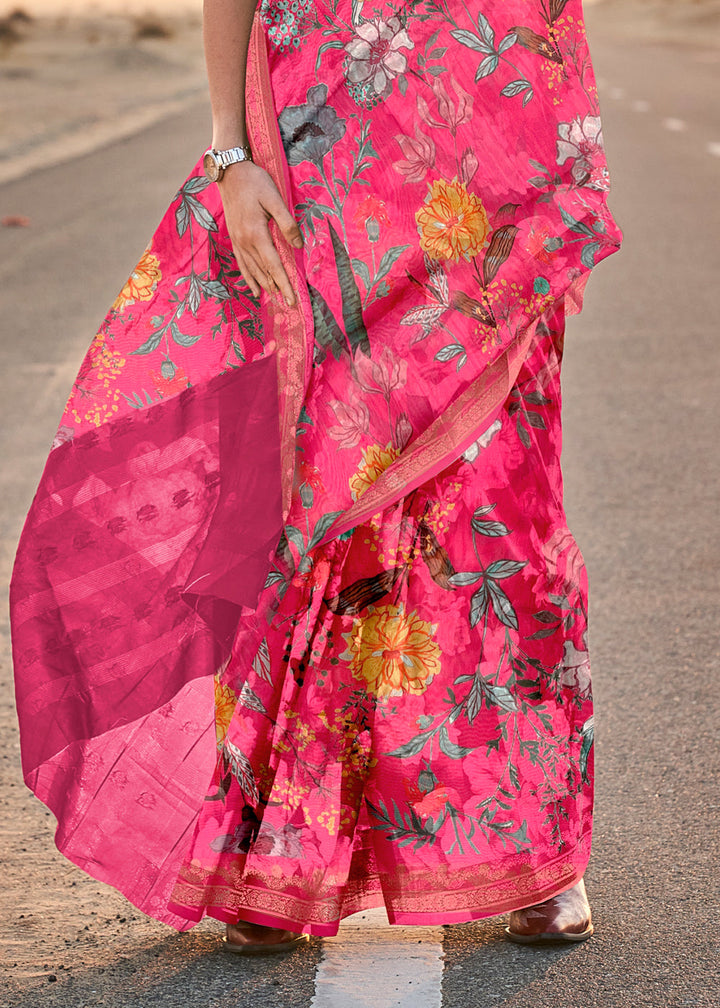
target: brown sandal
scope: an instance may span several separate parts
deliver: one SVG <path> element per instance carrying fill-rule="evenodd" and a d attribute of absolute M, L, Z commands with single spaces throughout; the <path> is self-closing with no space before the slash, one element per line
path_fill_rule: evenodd
<path fill-rule="evenodd" d="M 259 955 L 285 952 L 291 950 L 308 939 L 308 935 L 287 930 L 272 928 L 239 920 L 235 925 L 227 925 L 227 932 L 223 940 L 224 951 L 242 955 Z"/>
<path fill-rule="evenodd" d="M 590 908 L 582 878 L 574 887 L 540 904 L 512 912 L 505 933 L 508 939 L 519 944 L 534 944 L 564 942 L 582 942 L 591 937 L 594 931 Z"/>

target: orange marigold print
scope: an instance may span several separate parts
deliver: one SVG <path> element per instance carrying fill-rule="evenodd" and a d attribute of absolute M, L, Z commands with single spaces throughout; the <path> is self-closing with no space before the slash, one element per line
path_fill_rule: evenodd
<path fill-rule="evenodd" d="M 350 662 L 353 675 L 365 684 L 368 691 L 380 698 L 404 693 L 421 694 L 426 690 L 434 675 L 440 671 L 440 649 L 433 636 L 434 628 L 414 612 L 406 615 L 402 606 L 387 605 L 376 607 L 368 607 L 368 615 L 357 620 L 352 630 L 343 636 L 348 648 L 341 657 Z"/>
<path fill-rule="evenodd" d="M 156 255 L 148 249 L 143 255 L 112 306 L 114 310 L 120 311 L 137 301 L 144 301 L 149 300 L 162 277 L 159 261 Z"/>
<path fill-rule="evenodd" d="M 489 235 L 490 227 L 484 206 L 478 197 L 468 192 L 465 184 L 456 179 L 450 182 L 440 179 L 432 183 L 425 202 L 416 213 L 416 220 L 420 236 L 420 248 L 433 259 L 459 261 L 460 257 L 469 260 L 477 256 L 485 244 Z"/>
<path fill-rule="evenodd" d="M 349 484 L 353 500 L 357 500 L 378 478 L 381 474 L 398 456 L 397 450 L 388 444 L 384 449 L 378 445 L 372 445 L 363 450 L 363 457 L 357 472 L 350 477 Z"/>

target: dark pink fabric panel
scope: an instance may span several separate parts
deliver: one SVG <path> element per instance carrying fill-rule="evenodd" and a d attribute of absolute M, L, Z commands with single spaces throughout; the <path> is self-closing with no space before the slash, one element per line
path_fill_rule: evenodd
<path fill-rule="evenodd" d="M 223 660 L 236 626 L 242 604 L 252 604 L 263 583 L 281 526 L 275 359 L 267 358 L 220 376 L 177 397 L 86 434 L 52 452 L 23 532 L 11 588 L 14 658 L 18 671 L 18 703 L 23 742 L 23 762 L 26 774 L 75 741 L 97 737 L 117 725 L 135 721 L 167 702 L 188 680 L 212 673 Z M 237 577 L 238 593 L 227 590 L 231 578 Z M 182 594 L 191 581 L 192 595 Z"/>

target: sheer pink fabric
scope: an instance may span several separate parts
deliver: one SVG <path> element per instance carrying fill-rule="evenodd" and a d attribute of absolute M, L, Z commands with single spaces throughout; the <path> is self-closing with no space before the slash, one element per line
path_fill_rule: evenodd
<path fill-rule="evenodd" d="M 619 246 L 619 233 L 606 207 L 607 176 L 593 79 L 577 0 L 485 2 L 480 12 L 451 3 L 442 15 L 417 4 L 386 15 L 302 0 L 292 14 L 266 3 L 256 21 L 249 67 L 249 122 L 256 159 L 271 171 L 302 224 L 306 247 L 281 254 L 301 299 L 299 310 L 250 297 L 235 269 L 217 191 L 193 170 L 94 339 L 71 396 L 21 541 L 12 586 L 13 642 L 26 781 L 59 818 L 57 844 L 66 855 L 159 919 L 181 928 L 207 913 L 330 935 L 343 915 L 384 901 L 393 920 L 407 923 L 474 919 L 537 902 L 575 884 L 590 853 L 592 798 L 592 705 L 586 637 L 586 587 L 582 559 L 561 510 L 559 373 L 565 314 L 576 310 L 589 269 Z"/>

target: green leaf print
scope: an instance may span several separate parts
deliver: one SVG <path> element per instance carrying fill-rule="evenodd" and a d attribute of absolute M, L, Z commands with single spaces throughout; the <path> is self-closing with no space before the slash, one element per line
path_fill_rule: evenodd
<path fill-rule="evenodd" d="M 455 587 L 471 585 L 482 579 L 484 575 L 482 572 L 458 572 L 448 577 L 448 583 Z"/>
<path fill-rule="evenodd" d="M 596 255 L 601 248 L 601 243 L 593 242 L 584 246 L 581 252 L 581 262 L 587 267 L 592 269 L 596 264 Z"/>
<path fill-rule="evenodd" d="M 267 710 L 256 692 L 245 682 L 242 688 L 238 701 L 240 705 L 262 714 L 267 714 Z"/>
<path fill-rule="evenodd" d="M 140 347 L 131 352 L 135 355 L 144 355 L 153 352 L 160 344 L 162 340 L 162 331 L 153 333 Z"/>
<path fill-rule="evenodd" d="M 190 347 L 200 340 L 201 336 L 199 335 L 195 335 L 183 334 L 176 322 L 173 321 L 170 326 L 171 337 L 176 344 L 183 347 Z"/>
<path fill-rule="evenodd" d="M 549 624 L 553 624 L 557 622 L 558 618 L 557 614 L 547 610 L 541 610 L 534 613 L 532 617 L 540 623 Z"/>
<path fill-rule="evenodd" d="M 478 27 L 485 41 L 490 48 L 494 48 L 495 37 L 495 33 L 486 16 L 482 13 L 478 13 L 477 18 Z"/>
<path fill-rule="evenodd" d="M 305 542 L 304 537 L 300 529 L 291 525 L 287 525 L 284 530 L 288 541 L 293 543 L 301 554 L 304 554 L 305 550 Z"/>
<path fill-rule="evenodd" d="M 260 678 L 267 682 L 272 683 L 271 667 L 271 663 L 267 639 L 264 637 L 252 662 L 252 668 L 255 674 Z"/>
<path fill-rule="evenodd" d="M 594 743 L 594 718 L 591 716 L 583 725 L 581 729 L 582 742 L 579 762 L 583 784 L 589 783 L 588 769 L 589 755 Z"/>
<path fill-rule="evenodd" d="M 313 315 L 316 346 L 315 358 L 317 362 L 322 362 L 329 350 L 337 361 L 344 353 L 348 353 L 348 347 L 345 335 L 320 291 L 308 283 L 308 288 Z"/>
<path fill-rule="evenodd" d="M 392 247 L 385 252 L 381 260 L 376 274 L 373 283 L 376 284 L 386 276 L 390 271 L 392 267 L 406 249 L 411 246 L 407 245 L 396 246 Z"/>
<path fill-rule="evenodd" d="M 217 280 L 207 280 L 201 279 L 200 284 L 205 295 L 222 301 L 229 299 L 230 293 L 224 284 Z"/>
<path fill-rule="evenodd" d="M 457 745 L 450 740 L 448 730 L 446 726 L 442 725 L 439 730 L 438 735 L 439 745 L 443 754 L 453 759 L 461 759 L 468 755 L 475 750 L 471 747 L 465 747 Z"/>
<path fill-rule="evenodd" d="M 441 348 L 435 355 L 434 359 L 442 362 L 446 362 L 458 356 L 466 353 L 465 348 L 461 343 L 452 343 Z"/>
<path fill-rule="evenodd" d="M 190 215 L 187 203 L 183 200 L 176 210 L 175 218 L 176 222 L 176 228 L 178 236 L 181 237 L 185 234 L 190 222 Z"/>
<path fill-rule="evenodd" d="M 471 524 L 473 529 L 479 534 L 488 537 L 502 537 L 510 534 L 510 531 L 505 524 L 499 521 L 477 521 L 473 519 Z"/>
<path fill-rule="evenodd" d="M 181 193 L 196 194 L 204 190 L 211 184 L 209 180 L 205 175 L 191 177 L 182 187 Z"/>
<path fill-rule="evenodd" d="M 251 804 L 256 805 L 259 801 L 259 791 L 252 766 L 247 756 L 233 743 L 226 739 L 223 749 L 223 753 L 229 765 L 233 775 L 237 781 L 243 793 Z"/>
<path fill-rule="evenodd" d="M 484 582 L 471 598 L 469 619 L 472 627 L 476 626 L 485 615 L 488 609 L 489 599 L 488 591 L 485 582 Z"/>
<path fill-rule="evenodd" d="M 494 50 L 493 46 L 473 33 L 463 29 L 452 30 L 450 34 L 459 43 L 477 52 L 488 54 L 494 54 Z"/>
<path fill-rule="evenodd" d="M 369 266 L 364 261 L 357 258 L 352 258 L 351 262 L 355 273 L 360 276 L 364 283 L 367 291 L 369 291 L 372 285 Z"/>
<path fill-rule="evenodd" d="M 498 685 L 493 685 L 484 680 L 484 690 L 489 702 L 499 707 L 508 713 L 515 713 L 518 709 L 518 705 L 513 695 L 507 687 Z"/>
<path fill-rule="evenodd" d="M 323 54 L 329 50 L 334 49 L 343 49 L 343 43 L 338 39 L 334 39 L 325 43 L 324 43 L 319 47 L 316 62 L 316 71 L 319 71 Z"/>
<path fill-rule="evenodd" d="M 507 687 L 494 684 L 484 677 L 478 671 L 475 675 L 473 685 L 466 702 L 466 710 L 468 721 L 472 724 L 484 704 L 489 708 L 493 706 L 498 707 L 506 713 L 513 714 L 518 711 L 518 705 L 512 693 Z"/>
<path fill-rule="evenodd" d="M 522 562 L 507 560 L 501 560 L 491 563 L 488 567 L 485 573 L 493 579 L 497 580 L 507 578 L 519 572 L 527 565 L 527 560 Z"/>
<path fill-rule="evenodd" d="M 527 91 L 532 91 L 532 86 L 530 82 L 524 79 L 519 79 L 509 83 L 501 90 L 501 94 L 506 97 L 513 97 Z"/>
<path fill-rule="evenodd" d="M 352 351 L 359 349 L 368 356 L 371 356 L 370 344 L 362 313 L 362 301 L 358 286 L 356 282 L 348 252 L 334 228 L 332 223 L 328 222 L 328 226 L 334 251 L 339 284 L 342 297 L 342 305 L 343 317 L 347 339 Z"/>
<path fill-rule="evenodd" d="M 306 552 L 310 552 L 321 540 L 336 520 L 342 513 L 342 510 L 325 514 L 320 518 L 316 524 L 315 528 L 307 546 Z"/>
<path fill-rule="evenodd" d="M 519 626 L 516 613 L 509 598 L 502 588 L 493 581 L 489 579 L 486 583 L 493 609 L 500 622 L 514 630 L 518 630 Z"/>
<path fill-rule="evenodd" d="M 594 233 L 590 227 L 574 217 L 560 205 L 558 205 L 559 212 L 563 221 L 570 231 L 589 237 L 594 237 Z"/>
<path fill-rule="evenodd" d="M 491 75 L 497 68 L 499 64 L 499 58 L 495 53 L 487 56 L 480 64 L 476 72 L 475 79 L 476 82 L 483 78 Z"/>
<path fill-rule="evenodd" d="M 487 825 L 503 843 L 503 846 L 507 846 L 508 841 L 512 844 L 515 849 L 519 851 L 527 847 L 529 842 L 527 822 L 523 821 L 521 826 L 514 830 L 509 829 L 515 824 L 511 821 L 501 822 L 488 821 Z"/>
<path fill-rule="evenodd" d="M 399 841 L 399 846 L 405 846 L 415 843 L 415 850 L 436 840 L 435 834 L 440 824 L 434 822 L 432 830 L 423 825 L 421 819 L 410 806 L 406 817 L 402 814 L 396 802 L 393 800 L 392 814 L 381 799 L 376 806 L 366 799 L 367 806 L 371 815 L 378 820 L 378 824 L 371 827 L 376 830 L 386 830 L 388 839 Z"/>
<path fill-rule="evenodd" d="M 393 751 L 387 753 L 386 755 L 397 758 L 402 759 L 410 758 L 419 754 L 423 749 L 427 742 L 435 736 L 436 730 L 419 734 Z"/>
<path fill-rule="evenodd" d="M 214 232 L 218 230 L 217 224 L 212 216 L 205 206 L 196 198 L 192 196 L 188 196 L 184 198 L 190 212 L 200 226 L 205 230 Z"/>

